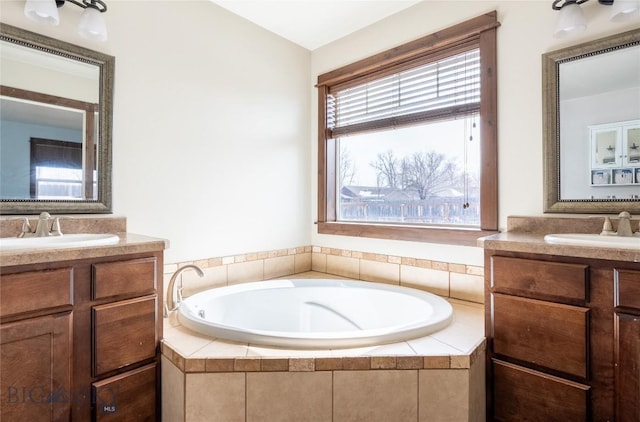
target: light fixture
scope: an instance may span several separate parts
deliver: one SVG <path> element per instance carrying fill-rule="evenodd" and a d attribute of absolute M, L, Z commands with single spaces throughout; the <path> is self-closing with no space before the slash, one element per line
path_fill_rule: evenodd
<path fill-rule="evenodd" d="M 553 10 L 559 10 L 559 13 L 554 36 L 560 38 L 582 31 L 587 27 L 586 19 L 580 5 L 589 0 L 554 0 L 552 6 Z M 610 17 L 610 21 L 615 22 L 623 21 L 640 15 L 640 0 L 597 0 L 600 4 L 612 7 Z"/>
<path fill-rule="evenodd" d="M 62 7 L 67 1 L 84 9 L 79 21 L 78 32 L 82 37 L 96 41 L 107 41 L 107 32 L 106 23 L 102 15 L 107 9 L 106 4 L 101 0 L 26 0 L 24 12 L 25 16 L 35 21 L 53 25 L 59 25 L 59 16 L 57 8 Z"/>
<path fill-rule="evenodd" d="M 632 1 L 628 0 L 617 0 L 613 3 L 610 16 L 610 20 L 614 22 L 619 22 L 627 20 L 636 17 L 640 16 L 640 0 L 636 0 Z"/>
<path fill-rule="evenodd" d="M 562 5 L 558 6 L 558 4 L 563 0 L 554 0 L 552 8 L 560 11 L 558 17 L 554 36 L 560 38 L 580 32 L 586 29 L 587 23 L 584 13 L 579 5 L 580 4 L 586 2 L 587 0 L 565 0 Z"/>

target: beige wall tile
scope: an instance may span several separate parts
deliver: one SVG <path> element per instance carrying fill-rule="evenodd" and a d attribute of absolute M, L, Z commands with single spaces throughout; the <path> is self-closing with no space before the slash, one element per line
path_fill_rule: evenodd
<path fill-rule="evenodd" d="M 163 355 L 161 366 L 162 388 L 162 421 L 185 422 L 185 375 L 166 358 Z"/>
<path fill-rule="evenodd" d="M 484 342 L 484 327 L 481 327 L 479 323 L 475 324 L 466 324 L 454 321 L 447 327 L 430 335 L 430 337 L 445 344 L 453 347 L 461 352 L 460 354 L 470 354 L 480 345 Z"/>
<path fill-rule="evenodd" d="M 375 370 L 371 371 L 338 371 L 334 373 L 334 409 L 333 414 L 335 422 L 365 421 L 370 422 L 378 421 L 383 422 L 394 421 L 416 421 L 418 408 L 417 399 L 418 378 L 416 370 Z"/>
<path fill-rule="evenodd" d="M 469 422 L 484 422 L 486 418 L 486 407 L 485 368 L 485 351 L 480 351 L 478 357 L 471 366 L 469 373 Z"/>
<path fill-rule="evenodd" d="M 264 279 L 270 279 L 289 275 L 294 274 L 295 263 L 295 259 L 294 255 L 287 255 L 285 256 L 281 256 L 270 258 L 264 259 Z"/>
<path fill-rule="evenodd" d="M 326 273 L 326 268 L 327 263 L 326 259 L 327 255 L 323 253 L 315 251 L 316 247 L 314 247 L 314 251 L 312 254 L 312 271 L 316 271 Z"/>
<path fill-rule="evenodd" d="M 227 266 L 218 266 L 214 267 L 203 268 L 204 277 L 199 277 L 195 271 L 186 271 L 181 274 L 183 286 L 183 295 L 185 298 L 201 291 L 217 287 L 225 286 L 227 283 Z"/>
<path fill-rule="evenodd" d="M 449 297 L 449 272 L 439 270 L 417 267 L 402 265 L 400 271 L 400 284 L 404 286 L 419 288 L 442 296 Z"/>
<path fill-rule="evenodd" d="M 359 264 L 360 260 L 355 258 L 343 256 L 335 255 L 328 255 L 326 259 L 326 273 L 334 274 L 346 277 L 358 279 L 359 277 Z"/>
<path fill-rule="evenodd" d="M 399 284 L 400 278 L 400 265 L 386 262 L 367 260 L 360 260 L 360 279 L 370 281 L 387 283 L 392 284 Z"/>
<path fill-rule="evenodd" d="M 469 420 L 469 371 L 461 369 L 458 370 L 434 369 L 419 370 L 419 388 L 418 392 L 419 400 L 419 416 L 418 421 L 423 422 L 440 421 L 463 422 Z"/>
<path fill-rule="evenodd" d="M 294 257 L 295 261 L 294 266 L 294 274 L 310 271 L 312 268 L 312 255 L 309 251 L 304 253 L 297 253 Z"/>
<path fill-rule="evenodd" d="M 206 373 L 202 374 L 186 374 L 186 421 L 191 422 L 208 421 L 223 421 L 227 422 L 240 421 L 245 422 L 245 373 Z"/>
<path fill-rule="evenodd" d="M 257 260 L 255 261 L 249 261 L 238 263 L 228 265 L 228 285 L 262 280 L 264 279 L 264 264 L 263 260 Z"/>
<path fill-rule="evenodd" d="M 484 299 L 484 278 L 481 276 L 457 273 L 450 273 L 450 297 L 479 303 L 483 303 Z"/>
<path fill-rule="evenodd" d="M 177 327 L 165 331 L 163 340 L 172 348 L 177 352 L 184 356 L 189 356 L 200 349 L 212 342 L 212 338 L 198 333 L 196 333 L 183 327 Z"/>
<path fill-rule="evenodd" d="M 289 421 L 293 422 L 306 421 L 331 421 L 332 398 L 331 394 L 332 382 L 331 372 L 320 371 L 318 372 L 273 372 L 247 373 L 247 422 L 278 421 Z"/>

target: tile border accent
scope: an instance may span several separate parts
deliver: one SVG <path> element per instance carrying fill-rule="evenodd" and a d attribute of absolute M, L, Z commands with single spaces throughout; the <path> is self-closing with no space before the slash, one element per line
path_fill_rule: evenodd
<path fill-rule="evenodd" d="M 425 290 L 443 296 L 482 304 L 484 300 L 484 267 L 458 263 L 454 263 L 417 258 L 315 246 L 300 246 L 292 248 L 264 251 L 174 263 L 164 265 L 165 278 L 184 265 L 191 264 L 220 273 L 215 284 L 216 287 L 245 281 L 255 281 L 288 276 L 304 272 L 311 271 L 360 280 L 407 286 Z"/>
<path fill-rule="evenodd" d="M 416 258 L 372 253 L 314 246 L 302 246 L 293 248 L 249 253 L 227 256 L 165 264 L 164 269 L 164 273 L 172 273 L 180 267 L 189 264 L 194 264 L 203 268 L 209 268 L 237 263 L 241 263 L 284 256 L 308 253 L 346 257 L 354 258 L 362 260 L 396 264 L 445 271 L 462 274 L 484 276 L 484 267 L 457 263 L 453 263 Z"/>
<path fill-rule="evenodd" d="M 186 357 L 177 352 L 168 342 L 163 341 L 161 347 L 162 354 L 178 368 L 185 373 L 255 372 L 306 372 L 329 371 L 378 370 L 455 369 L 469 369 L 479 358 L 483 358 L 486 347 L 486 340 L 482 340 L 469 355 L 417 356 L 389 355 L 330 357 L 290 357 L 286 358 L 253 356 L 249 357 L 197 358 Z"/>

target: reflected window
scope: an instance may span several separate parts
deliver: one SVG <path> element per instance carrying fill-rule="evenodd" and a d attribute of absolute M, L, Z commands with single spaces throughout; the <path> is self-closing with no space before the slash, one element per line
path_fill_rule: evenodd
<path fill-rule="evenodd" d="M 96 179 L 96 172 L 94 168 L 91 189 L 85 189 L 83 169 L 83 147 L 81 143 L 37 138 L 32 138 L 30 142 L 31 181 L 30 186 L 31 197 L 39 199 L 81 199 L 85 197 L 86 191 L 97 192 Z M 92 199 L 96 199 L 94 194 Z"/>
<path fill-rule="evenodd" d="M 35 185 L 36 197 L 39 199 L 75 199 L 82 198 L 82 169 L 62 168 L 40 166 L 36 166 Z"/>

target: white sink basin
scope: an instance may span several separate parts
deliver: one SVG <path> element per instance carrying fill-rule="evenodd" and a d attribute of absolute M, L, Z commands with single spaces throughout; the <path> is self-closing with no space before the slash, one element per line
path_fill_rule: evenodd
<path fill-rule="evenodd" d="M 119 242 L 119 236 L 112 234 L 69 234 L 61 236 L 36 237 L 14 238 L 0 238 L 0 251 L 16 250 L 21 249 L 50 249 L 71 248 L 95 246 L 110 245 L 115 244 Z"/>
<path fill-rule="evenodd" d="M 584 234 L 568 233 L 566 234 L 551 234 L 545 235 L 544 240 L 549 243 L 556 244 L 583 246 L 630 249 L 640 249 L 640 237 L 636 236 L 630 237 L 606 236 L 595 234 Z"/>

